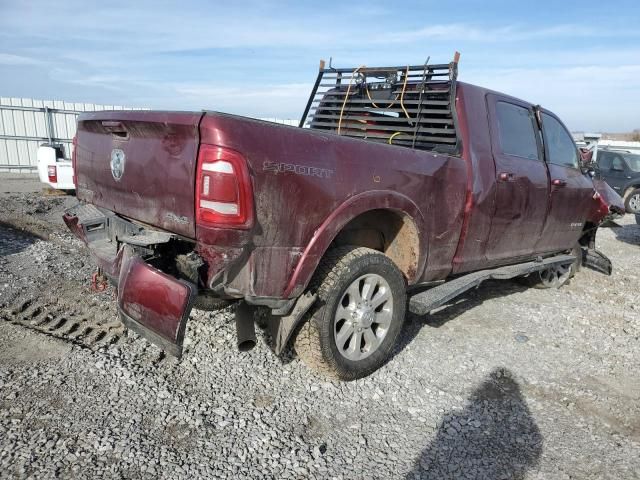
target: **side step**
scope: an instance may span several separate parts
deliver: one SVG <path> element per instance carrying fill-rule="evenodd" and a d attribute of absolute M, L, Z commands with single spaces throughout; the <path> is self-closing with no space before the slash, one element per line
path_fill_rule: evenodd
<path fill-rule="evenodd" d="M 409 309 L 412 313 L 419 315 L 426 315 L 431 311 L 445 304 L 452 299 L 472 288 L 478 286 L 484 281 L 492 279 L 509 279 L 539 271 L 558 264 L 565 264 L 574 262 L 576 257 L 569 255 L 560 255 L 540 260 L 474 272 L 457 278 L 423 292 L 417 294 L 410 298 Z"/>

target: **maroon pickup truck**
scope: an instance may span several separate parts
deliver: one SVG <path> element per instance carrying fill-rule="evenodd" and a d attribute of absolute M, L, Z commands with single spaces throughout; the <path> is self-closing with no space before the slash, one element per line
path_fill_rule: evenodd
<path fill-rule="evenodd" d="M 595 249 L 595 231 L 610 214 L 623 212 L 622 200 L 603 183 L 595 185 L 591 173 L 581 166 L 578 151 L 566 127 L 553 112 L 518 99 L 457 80 L 457 60 L 450 63 L 399 67 L 338 69 L 322 65 L 299 128 L 214 112 L 116 111 L 85 113 L 79 116 L 74 161 L 78 204 L 64 214 L 66 225 L 86 243 L 102 274 L 117 285 L 117 302 L 123 323 L 176 356 L 181 354 L 186 321 L 193 306 L 207 308 L 221 301 L 237 301 L 236 318 L 239 348 L 248 349 L 255 345 L 254 310 L 259 306 L 268 308 L 267 325 L 276 354 L 291 343 L 304 362 L 336 378 L 355 379 L 373 372 L 388 359 L 401 329 L 407 308 L 423 315 L 484 280 L 520 277 L 537 286 L 560 287 L 582 263 L 609 274 L 612 264 Z"/>

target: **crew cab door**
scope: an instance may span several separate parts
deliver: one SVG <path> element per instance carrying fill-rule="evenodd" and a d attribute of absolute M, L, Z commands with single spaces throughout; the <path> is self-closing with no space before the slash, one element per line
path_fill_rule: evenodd
<path fill-rule="evenodd" d="M 549 181 L 533 109 L 530 105 L 512 98 L 491 94 L 487 98 L 492 149 L 496 171 L 496 184 L 495 207 L 486 252 L 486 257 L 490 264 L 497 264 L 509 260 L 532 255 L 542 232 L 547 214 L 549 194 Z"/>
<path fill-rule="evenodd" d="M 540 110 L 539 119 L 541 123 L 545 157 L 548 167 L 551 181 L 550 202 L 549 212 L 542 236 L 537 246 L 537 250 L 541 252 L 551 252 L 574 248 L 582 233 L 585 221 L 591 207 L 594 190 L 593 182 L 590 176 L 580 170 L 578 150 L 568 130 L 556 116 L 549 112 Z"/>

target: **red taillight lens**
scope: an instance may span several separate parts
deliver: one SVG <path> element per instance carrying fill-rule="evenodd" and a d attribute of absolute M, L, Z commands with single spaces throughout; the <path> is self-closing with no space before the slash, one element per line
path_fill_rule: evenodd
<path fill-rule="evenodd" d="M 54 165 L 50 165 L 52 166 L 48 166 L 48 176 L 49 182 L 53 183 L 57 183 L 57 167 Z"/>
<path fill-rule="evenodd" d="M 71 157 L 73 174 L 72 176 L 74 185 L 77 190 L 77 172 L 76 168 L 77 152 L 77 136 L 74 136 L 72 142 L 72 150 Z"/>
<path fill-rule="evenodd" d="M 244 228 L 251 227 L 253 219 L 253 203 L 250 179 L 246 161 L 242 155 L 236 151 L 221 147 L 203 144 L 199 149 L 196 185 L 196 221 L 198 225 L 223 227 Z"/>

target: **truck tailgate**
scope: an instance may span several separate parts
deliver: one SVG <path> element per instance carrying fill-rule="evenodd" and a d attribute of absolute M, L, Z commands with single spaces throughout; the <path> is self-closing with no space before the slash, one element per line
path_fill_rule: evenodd
<path fill-rule="evenodd" d="M 195 238 L 194 197 L 196 164 L 199 140 L 198 127 L 203 114 L 193 112 L 126 111 L 106 111 L 81 114 L 78 120 L 76 157 L 77 193 L 78 199 L 110 210 L 131 219 L 191 238 Z"/>

